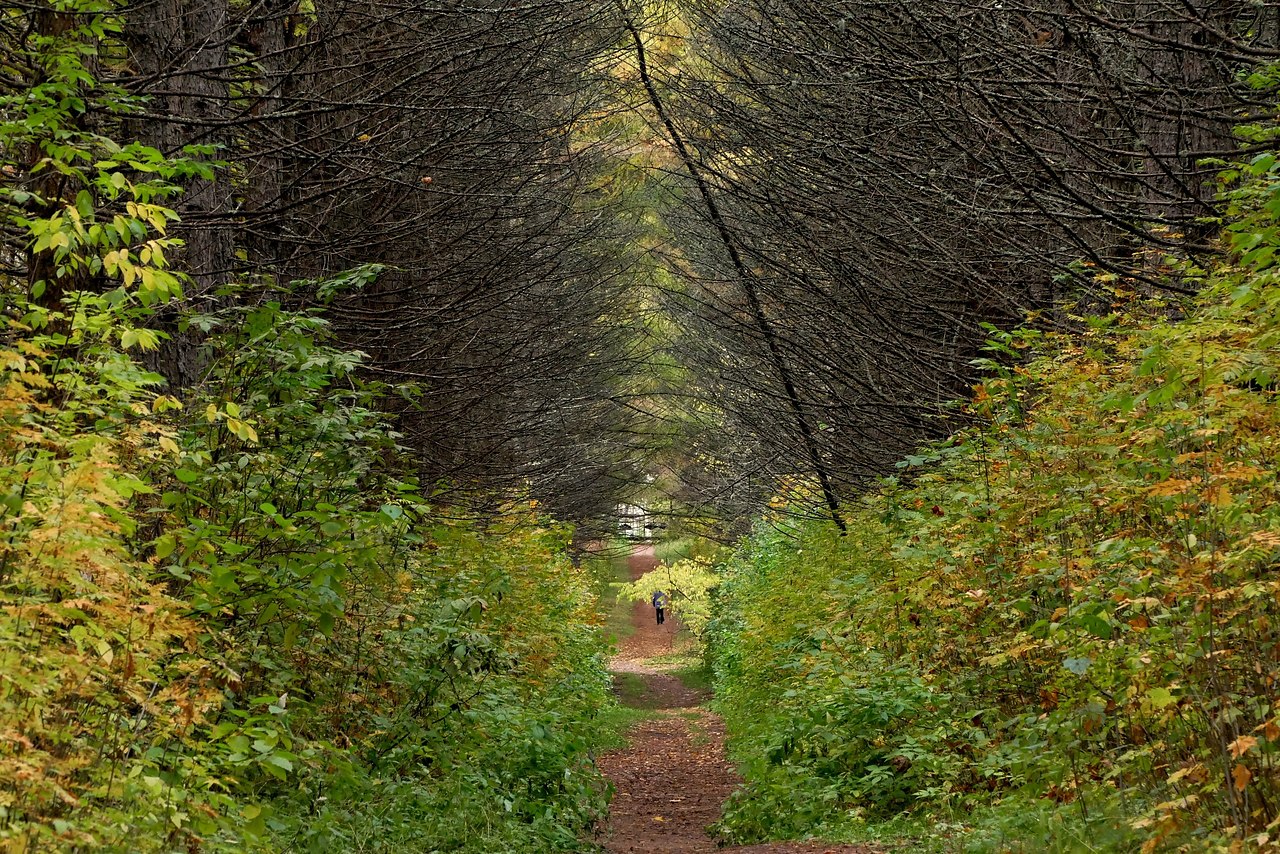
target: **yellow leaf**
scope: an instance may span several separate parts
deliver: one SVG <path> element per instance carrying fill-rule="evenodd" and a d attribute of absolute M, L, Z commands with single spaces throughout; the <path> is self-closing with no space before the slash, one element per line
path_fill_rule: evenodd
<path fill-rule="evenodd" d="M 173 409 L 183 409 L 183 404 L 177 398 L 167 395 L 158 395 L 152 403 L 152 411 L 158 413 Z"/>
<path fill-rule="evenodd" d="M 1192 794 L 1184 797 L 1157 804 L 1155 809 L 1163 813 L 1174 812 L 1172 811 L 1190 809 L 1199 799 L 1198 795 Z"/>
<path fill-rule="evenodd" d="M 1149 494 L 1155 496 L 1169 496 L 1185 494 L 1198 484 L 1200 478 L 1186 479 L 1171 478 L 1147 489 Z"/>

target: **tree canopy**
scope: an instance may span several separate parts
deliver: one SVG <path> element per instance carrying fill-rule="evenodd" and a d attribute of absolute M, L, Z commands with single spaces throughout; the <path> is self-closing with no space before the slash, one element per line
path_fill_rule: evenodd
<path fill-rule="evenodd" d="M 403 0 L 35 0 L 0 7 L 0 844 L 10 850 L 579 850 L 610 796 L 594 756 L 616 734 L 597 596 L 647 597 L 653 577 L 616 590 L 597 560 L 624 511 L 669 534 L 737 545 L 661 566 L 675 612 L 706 650 L 747 782 L 720 824 L 724 838 L 744 841 L 989 808 L 977 845 L 1021 821 L 1023 808 L 1130 848 L 1269 845 L 1276 826 L 1274 417 L 1280 11 L 1272 0 L 949 0 L 927 5 L 848 0 Z"/>

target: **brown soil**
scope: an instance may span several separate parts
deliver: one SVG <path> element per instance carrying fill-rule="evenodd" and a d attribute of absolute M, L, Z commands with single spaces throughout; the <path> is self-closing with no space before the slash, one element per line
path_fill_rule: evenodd
<path fill-rule="evenodd" d="M 633 634 L 624 640 L 611 666 L 614 671 L 636 674 L 645 682 L 645 696 L 632 701 L 639 707 L 660 710 L 630 730 L 628 747 L 599 757 L 598 766 L 616 789 L 607 826 L 600 835 L 603 848 L 612 854 L 717 852 L 721 850 L 749 854 L 870 854 L 872 848 L 816 843 L 776 843 L 721 849 L 705 829 L 719 818 L 721 806 L 740 781 L 724 754 L 724 726 L 718 717 L 700 706 L 708 697 L 685 686 L 679 679 L 652 666 L 650 660 L 679 649 L 678 623 L 670 619 L 658 627 L 652 607 L 640 602 L 632 613 Z M 652 546 L 636 546 L 628 560 L 633 581 L 657 565 Z"/>

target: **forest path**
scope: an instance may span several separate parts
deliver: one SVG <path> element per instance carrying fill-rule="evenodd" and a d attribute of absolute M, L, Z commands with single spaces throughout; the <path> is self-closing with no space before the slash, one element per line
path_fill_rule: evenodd
<path fill-rule="evenodd" d="M 632 674 L 644 684 L 642 692 L 627 699 L 628 704 L 655 711 L 653 716 L 636 724 L 628 734 L 628 747 L 602 755 L 597 764 L 616 789 L 602 843 L 608 854 L 688 854 L 727 851 L 743 854 L 871 854 L 867 847 L 813 843 L 774 843 L 721 849 L 705 829 L 719 818 L 722 803 L 740 782 L 724 754 L 724 726 L 718 716 L 701 706 L 710 697 L 687 687 L 677 676 L 663 671 L 659 659 L 679 650 L 678 622 L 669 618 L 663 626 L 657 626 L 652 606 L 637 602 L 631 615 L 633 633 L 622 641 L 610 669 L 616 674 Z M 633 581 L 657 566 L 652 545 L 635 545 L 627 563 Z"/>

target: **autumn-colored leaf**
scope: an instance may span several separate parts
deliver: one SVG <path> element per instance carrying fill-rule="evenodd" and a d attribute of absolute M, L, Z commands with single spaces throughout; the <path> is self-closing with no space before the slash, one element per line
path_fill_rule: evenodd
<path fill-rule="evenodd" d="M 1242 735 L 1233 741 L 1228 747 L 1229 751 L 1233 759 L 1238 759 L 1258 744 L 1258 739 L 1252 736 Z"/>
<path fill-rule="evenodd" d="M 1243 791 L 1251 780 L 1253 775 L 1249 768 L 1242 763 L 1237 763 L 1232 770 L 1232 779 L 1234 786 L 1237 791 Z"/>

